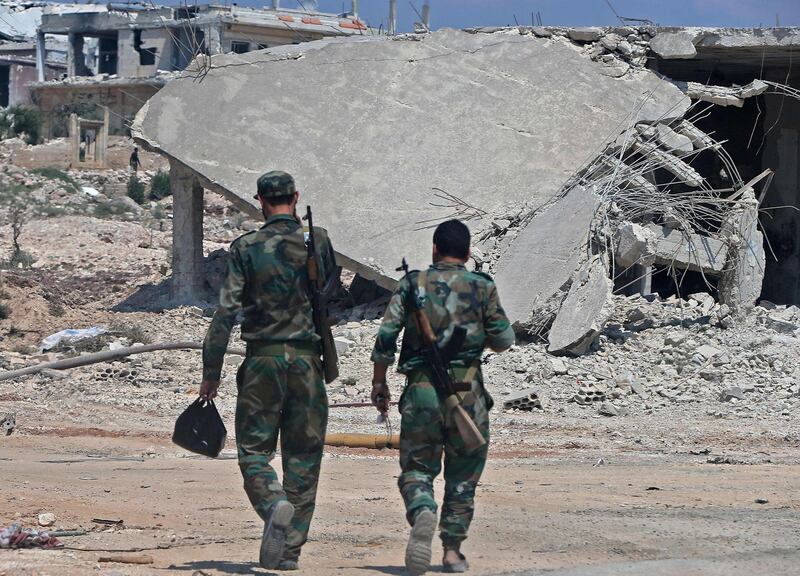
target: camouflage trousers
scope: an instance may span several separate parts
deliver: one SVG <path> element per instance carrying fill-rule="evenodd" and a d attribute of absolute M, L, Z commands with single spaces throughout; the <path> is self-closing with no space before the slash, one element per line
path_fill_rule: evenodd
<path fill-rule="evenodd" d="M 407 519 L 411 525 L 419 510 L 426 509 L 438 512 L 433 490 L 433 481 L 441 471 L 443 454 L 445 487 L 439 528 L 441 541 L 447 548 L 456 548 L 466 537 L 474 512 L 474 491 L 484 469 L 488 450 L 489 428 L 489 411 L 493 403 L 488 393 L 484 390 L 480 370 L 471 383 L 473 390 L 462 394 L 464 407 L 488 441 L 484 447 L 471 452 L 466 449 L 453 421 L 426 375 L 415 370 L 408 375 L 408 381 L 400 401 L 401 421 L 400 454 L 401 474 L 397 482 L 405 503 Z M 464 377 L 465 369 L 456 368 L 454 376 L 457 380 Z"/>
<path fill-rule="evenodd" d="M 266 520 L 271 506 L 281 500 L 288 500 L 296 509 L 288 531 L 284 559 L 296 560 L 307 537 L 314 509 L 328 414 L 328 407 L 320 358 L 288 352 L 281 356 L 247 355 L 237 374 L 238 394 L 235 423 L 239 465 L 244 479 L 244 488 L 254 508 L 261 518 Z M 275 456 L 279 435 L 283 470 L 283 484 L 279 481 L 276 471 L 270 464 Z"/>

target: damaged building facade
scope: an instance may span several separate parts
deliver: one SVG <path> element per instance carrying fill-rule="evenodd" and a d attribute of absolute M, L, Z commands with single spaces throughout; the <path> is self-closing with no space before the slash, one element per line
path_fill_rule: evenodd
<path fill-rule="evenodd" d="M 140 106 L 161 88 L 170 77 L 170 73 L 183 70 L 198 54 L 211 55 L 225 53 L 241 54 L 274 46 L 311 41 L 332 36 L 362 35 L 373 32 L 352 13 L 339 16 L 309 11 L 283 9 L 276 0 L 269 8 L 249 8 L 232 5 L 187 5 L 171 7 L 142 3 L 75 4 L 52 4 L 44 7 L 36 38 L 39 67 L 37 81 L 31 87 L 32 97 L 45 116 L 45 135 L 54 136 L 54 117 L 63 117 L 65 111 L 77 111 L 99 105 L 111 109 L 111 133 L 124 133 Z M 67 48 L 66 78 L 51 82 L 44 63 L 44 55 L 47 51 L 46 39 L 62 39 Z"/>
<path fill-rule="evenodd" d="M 610 313 L 614 294 L 688 295 L 699 291 L 713 294 L 730 314 L 745 313 L 761 297 L 783 304 L 800 302 L 800 220 L 797 208 L 800 154 L 797 74 L 791 67 L 792 49 L 800 43 L 800 29 L 731 30 L 644 28 L 522 28 L 439 32 L 396 37 L 331 40 L 205 60 L 203 82 L 187 77 L 173 80 L 140 111 L 133 133 L 138 142 L 170 158 L 176 191 L 173 257 L 173 293 L 178 300 L 199 296 L 203 290 L 202 190 L 216 191 L 256 218 L 259 210 L 250 199 L 256 175 L 273 167 L 291 171 L 335 240 L 342 265 L 390 290 L 398 278 L 393 270 L 403 255 L 419 268 L 429 261 L 430 225 L 454 215 L 468 221 L 476 236 L 475 264 L 495 274 L 505 307 L 520 332 L 547 337 L 551 353 L 582 353 L 589 348 Z M 222 89 L 237 106 L 217 107 Z M 200 143 L 215 141 L 214 152 Z"/>
<path fill-rule="evenodd" d="M 37 70 L 37 60 L 36 31 L 41 19 L 44 4 L 38 3 L 0 3 L 0 108 L 31 104 L 29 85 L 37 80 L 40 73 L 48 80 L 59 78 L 66 70 L 65 47 L 51 39 L 47 41 L 41 63 Z"/>

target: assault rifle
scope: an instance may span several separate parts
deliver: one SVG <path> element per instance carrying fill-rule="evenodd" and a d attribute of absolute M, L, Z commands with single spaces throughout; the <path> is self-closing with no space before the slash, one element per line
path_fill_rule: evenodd
<path fill-rule="evenodd" d="M 420 351 L 434 387 L 447 409 L 451 411 L 452 417 L 466 448 L 471 451 L 484 446 L 486 441 L 480 431 L 462 405 L 458 391 L 449 370 L 449 363 L 461 348 L 466 337 L 466 329 L 462 326 L 456 326 L 450 339 L 445 346 L 440 346 L 420 300 L 416 282 L 410 282 L 413 318 L 422 344 Z M 403 271 L 408 278 L 409 269 L 405 257 L 397 271 Z"/>
<path fill-rule="evenodd" d="M 329 384 L 338 377 L 338 357 L 327 313 L 327 304 L 325 300 L 325 286 L 321 277 L 317 255 L 315 235 L 311 207 L 307 205 L 307 212 L 304 218 L 308 223 L 308 238 L 306 243 L 307 251 L 307 266 L 309 281 L 309 290 L 312 307 L 315 330 L 321 339 L 322 351 L 322 363 L 325 382 Z"/>

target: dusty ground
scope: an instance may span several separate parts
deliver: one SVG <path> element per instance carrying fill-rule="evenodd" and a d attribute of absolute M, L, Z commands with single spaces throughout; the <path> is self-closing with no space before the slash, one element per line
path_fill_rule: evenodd
<path fill-rule="evenodd" d="M 477 516 L 465 550 L 476 574 L 556 574 L 561 576 L 797 574 L 800 563 L 800 420 L 800 309 L 764 305 L 742 323 L 729 323 L 716 306 L 691 299 L 651 303 L 622 298 L 595 351 L 578 359 L 549 357 L 541 344 L 523 344 L 502 355 L 488 354 L 484 359 L 489 390 L 494 396 L 492 453 L 479 491 Z M 125 361 L 0 381 L 0 415 L 16 413 L 14 434 L 0 437 L 0 527 L 16 522 L 35 528 L 39 512 L 54 512 L 57 529 L 87 529 L 86 536 L 64 538 L 67 550 L 0 551 L 0 575 L 265 574 L 255 564 L 260 526 L 242 490 L 231 437 L 223 459 L 213 461 L 190 456 L 169 442 L 174 419 L 195 396 L 200 374 L 200 356 L 196 350 L 133 356 Z M 147 341 L 201 340 L 208 326 L 210 301 L 191 308 L 169 306 L 170 200 L 120 213 L 97 210 L 94 201 L 50 181 L 48 197 L 64 203 L 64 212 L 26 222 L 20 244 L 35 260 L 32 268 L 4 272 L 0 293 L 0 372 L 77 353 L 69 348 L 41 356 L 37 347 L 43 337 L 66 328 L 107 327 L 111 334 L 99 346 Z M 407 528 L 396 486 L 396 453 L 327 449 L 317 513 L 302 565 L 304 574 L 401 574 Z M 328 391 L 332 403 L 366 401 L 370 375 L 368 357 L 377 327 L 374 302 L 346 310 L 334 333 L 350 342 L 341 357 L 341 377 Z M 252 225 L 207 194 L 205 253 L 217 250 Z M 332 408 L 329 431 L 382 432 L 371 409 Z M 237 356 L 227 357 L 218 405 L 229 430 L 233 429 Z M 531 386 L 537 386 L 545 409 L 526 412 L 503 409 L 503 401 Z M 572 397 L 586 386 L 602 391 L 619 416 L 600 416 L 598 404 L 580 406 Z M 111 549 L 153 556 L 153 565 L 137 566 L 96 562 Z M 26 183 L 31 174 L 6 165 L 0 177 Z M 5 226 L 0 234 L 0 263 L 11 248 Z M 123 519 L 123 528 L 93 523 L 94 518 Z M 398 397 L 403 379 L 391 374 L 392 393 Z M 720 400 L 730 388 L 739 388 L 739 398 Z M 101 174 L 78 182 L 98 187 Z"/>
<path fill-rule="evenodd" d="M 800 472 L 797 465 L 714 465 L 697 456 L 621 451 L 610 447 L 603 450 L 564 449 L 540 456 L 534 451 L 496 450 L 481 484 L 478 511 L 466 549 L 476 574 L 555 570 L 589 566 L 598 569 L 585 574 L 796 574 L 800 551 L 800 528 L 798 524 Z M 39 511 L 54 511 L 59 529 L 88 528 L 88 536 L 65 538 L 68 549 L 55 551 L 3 551 L 0 555 L 0 575 L 119 574 L 266 574 L 253 563 L 261 528 L 244 495 L 235 461 L 180 457 L 163 437 L 79 435 L 75 429 L 36 435 L 15 435 L 2 440 L 0 480 L 5 488 L 0 499 L 0 518 L 33 523 Z M 326 452 L 319 500 L 311 541 L 304 550 L 302 574 L 401 574 L 406 529 L 395 484 L 397 472 L 395 453 L 356 454 L 334 449 Z M 136 550 L 130 554 L 152 556 L 154 563 L 144 567 L 96 562 L 108 550 Z M 93 518 L 124 519 L 124 529 L 112 529 L 91 522 Z M 573 435 L 575 430 L 543 431 L 543 436 Z M 634 572 L 614 571 L 616 563 L 628 563 Z M 693 572 L 684 560 L 706 567 Z M 659 565 L 673 569 L 657 573 Z"/>

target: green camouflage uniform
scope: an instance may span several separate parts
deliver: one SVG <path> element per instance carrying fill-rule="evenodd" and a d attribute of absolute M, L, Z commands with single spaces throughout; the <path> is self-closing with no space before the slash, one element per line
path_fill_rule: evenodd
<path fill-rule="evenodd" d="M 227 277 L 220 293 L 220 303 L 205 339 L 203 353 L 203 379 L 218 380 L 232 327 L 239 311 L 243 312 L 242 337 L 247 343 L 247 356 L 237 374 L 236 436 L 239 462 L 247 495 L 258 514 L 266 521 L 271 506 L 279 500 L 288 499 L 296 509 L 287 533 L 284 559 L 296 560 L 306 540 L 314 508 L 328 414 L 327 398 L 322 373 L 319 338 L 315 331 L 308 291 L 307 254 L 302 226 L 290 215 L 277 215 L 269 218 L 261 229 L 243 235 L 232 243 Z M 328 279 L 335 269 L 334 253 L 325 229 L 314 227 L 322 277 Z M 279 432 L 283 470 L 283 486 L 270 463 L 275 455 Z"/>
<path fill-rule="evenodd" d="M 437 263 L 424 272 L 412 272 L 402 280 L 389 303 L 376 340 L 371 361 L 381 364 L 391 364 L 394 360 L 398 335 L 404 328 L 404 336 L 398 371 L 407 375 L 407 384 L 400 400 L 401 421 L 400 462 L 402 471 L 398 483 L 407 510 L 407 518 L 410 524 L 420 510 L 426 508 L 436 513 L 437 508 L 433 493 L 433 480 L 439 473 L 444 452 L 445 492 L 439 528 L 442 541 L 446 548 L 457 548 L 466 537 L 474 510 L 474 492 L 485 465 L 489 435 L 489 411 L 494 403 L 485 388 L 479 364 L 485 345 L 504 350 L 514 343 L 514 334 L 499 301 L 496 286 L 488 275 L 468 271 L 461 264 Z M 427 317 L 439 341 L 448 341 L 455 326 L 463 326 L 468 331 L 463 347 L 451 363 L 451 372 L 455 381 L 463 381 L 472 365 L 471 392 L 463 393 L 463 406 L 487 440 L 487 445 L 473 452 L 468 451 L 425 370 L 423 360 L 415 351 L 419 349 L 420 339 L 414 323 L 409 299 L 411 283 L 417 284 Z"/>

